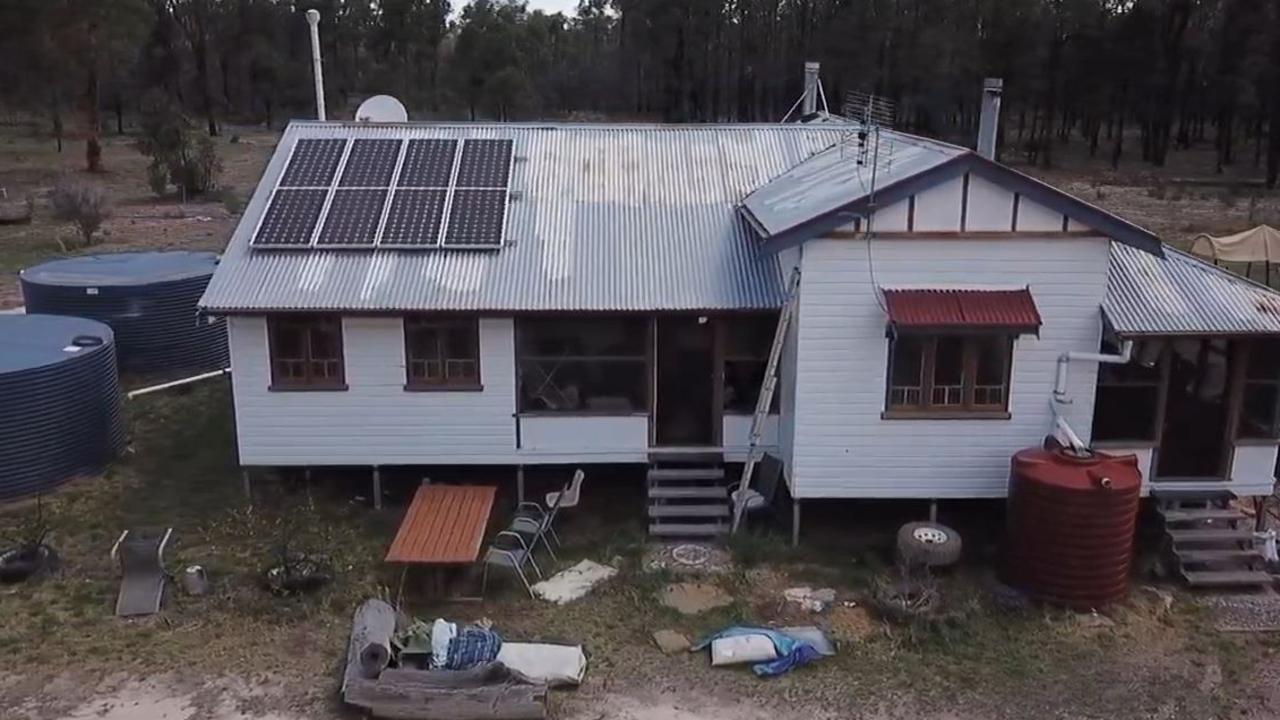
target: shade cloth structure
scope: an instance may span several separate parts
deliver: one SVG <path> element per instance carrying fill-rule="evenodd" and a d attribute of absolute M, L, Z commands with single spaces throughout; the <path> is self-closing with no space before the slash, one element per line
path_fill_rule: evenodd
<path fill-rule="evenodd" d="M 393 563 L 451 565 L 470 564 L 478 558 L 497 488 L 491 486 L 422 485 L 418 488 L 384 560 Z"/>
<path fill-rule="evenodd" d="M 1194 239 L 1191 248 L 1191 253 L 1216 261 L 1239 262 L 1262 262 L 1273 263 L 1280 262 L 1280 231 L 1264 224 L 1243 232 L 1225 236 L 1217 237 L 1202 233 Z"/>
<path fill-rule="evenodd" d="M 1043 322 L 1029 289 L 1005 290 L 931 289 L 883 289 L 885 308 L 891 324 L 896 331 L 963 331 L 986 330 L 1003 332 L 1036 333 Z"/>

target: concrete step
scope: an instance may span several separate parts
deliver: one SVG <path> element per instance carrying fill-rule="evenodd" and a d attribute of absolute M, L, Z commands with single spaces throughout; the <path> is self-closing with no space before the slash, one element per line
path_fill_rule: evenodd
<path fill-rule="evenodd" d="M 673 487 L 653 486 L 648 489 L 648 497 L 652 499 L 710 499 L 725 500 L 728 496 L 726 488 L 719 486 L 697 487 Z"/>
<path fill-rule="evenodd" d="M 685 504 L 677 505 L 669 504 L 667 505 L 650 505 L 648 509 L 648 515 L 652 518 L 679 517 L 729 517 L 730 509 L 727 504 Z"/>
<path fill-rule="evenodd" d="M 1243 586 L 1263 586 L 1270 585 L 1273 581 L 1270 574 L 1262 571 L 1238 570 L 1230 570 L 1226 571 L 1184 571 L 1183 575 L 1189 585 L 1198 587 L 1211 586 L 1221 587 L 1226 586 L 1238 587 Z"/>
<path fill-rule="evenodd" d="M 647 479 L 651 482 L 717 481 L 725 479 L 725 468 L 650 468 L 647 474 Z"/>
<path fill-rule="evenodd" d="M 1250 530 L 1242 529 L 1170 529 L 1166 532 L 1175 545 L 1203 544 L 1210 543 L 1252 542 L 1254 536 Z"/>
<path fill-rule="evenodd" d="M 1176 553 L 1178 559 L 1183 565 L 1196 564 L 1261 562 L 1264 558 L 1262 554 L 1255 549 L 1232 549 L 1228 550 L 1181 550 Z"/>
<path fill-rule="evenodd" d="M 1162 515 L 1166 523 L 1175 523 L 1201 521 L 1239 521 L 1247 519 L 1244 514 L 1235 509 L 1229 508 L 1189 508 L 1185 509 L 1171 509 L 1162 511 Z"/>
<path fill-rule="evenodd" d="M 728 534 L 729 525 L 725 523 L 650 523 L 649 528 L 649 534 L 653 536 L 672 537 L 708 537 Z"/>

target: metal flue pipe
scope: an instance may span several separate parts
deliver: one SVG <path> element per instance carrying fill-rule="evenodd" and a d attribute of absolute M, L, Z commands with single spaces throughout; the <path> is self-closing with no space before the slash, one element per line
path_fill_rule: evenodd
<path fill-rule="evenodd" d="M 817 110 L 818 96 L 819 92 L 818 88 L 820 68 L 819 62 L 808 61 L 804 63 L 804 92 L 801 105 L 801 116 L 805 117 L 814 114 Z"/>
<path fill-rule="evenodd" d="M 309 27 L 313 66 L 317 119 L 321 121 L 326 121 L 323 75 L 319 33 L 320 12 L 314 9 L 308 9 L 305 15 Z"/>
<path fill-rule="evenodd" d="M 976 146 L 977 153 L 988 159 L 995 160 L 999 125 L 1000 106 L 1003 89 L 1003 80 L 999 78 L 985 78 L 983 84 L 978 136 Z"/>

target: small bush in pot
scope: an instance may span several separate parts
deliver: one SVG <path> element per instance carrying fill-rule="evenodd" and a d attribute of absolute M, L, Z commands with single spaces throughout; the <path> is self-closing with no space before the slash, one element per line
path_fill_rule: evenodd
<path fill-rule="evenodd" d="M 37 497 L 35 510 L 23 516 L 11 532 L 0 534 L 0 566 L 0 583 L 17 583 L 51 570 L 56 566 L 57 558 L 56 552 L 46 542 L 52 530 L 42 497 Z"/>

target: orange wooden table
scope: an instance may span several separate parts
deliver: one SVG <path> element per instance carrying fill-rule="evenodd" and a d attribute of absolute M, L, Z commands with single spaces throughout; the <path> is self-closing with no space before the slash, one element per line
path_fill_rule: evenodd
<path fill-rule="evenodd" d="M 497 488 L 493 486 L 433 485 L 418 488 L 385 558 L 385 562 L 436 565 L 460 565 L 474 563 L 479 556 Z"/>

